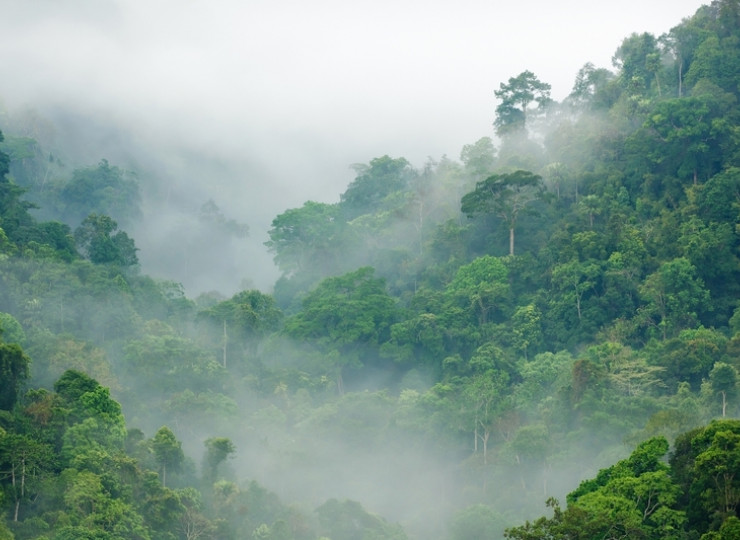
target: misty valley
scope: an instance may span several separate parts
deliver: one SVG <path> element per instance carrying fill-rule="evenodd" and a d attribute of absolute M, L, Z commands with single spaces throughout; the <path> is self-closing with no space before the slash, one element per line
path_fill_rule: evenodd
<path fill-rule="evenodd" d="M 310 199 L 266 218 L 231 211 L 234 192 L 208 191 L 208 176 L 234 172 L 204 150 L 170 159 L 136 145 L 133 137 L 64 109 L 0 109 L 0 540 L 478 540 L 594 539 L 737 540 L 740 532 L 740 0 L 715 0 L 661 36 L 634 32 L 617 45 L 611 70 L 585 63 L 565 100 L 553 100 L 549 84 L 527 69 L 492 88 L 492 133 L 464 146 L 456 159 L 445 156 L 415 166 L 405 158 L 382 155 L 351 166 L 353 180 L 328 203 Z M 84 133 L 111 141 L 110 151 L 89 160 Z"/>

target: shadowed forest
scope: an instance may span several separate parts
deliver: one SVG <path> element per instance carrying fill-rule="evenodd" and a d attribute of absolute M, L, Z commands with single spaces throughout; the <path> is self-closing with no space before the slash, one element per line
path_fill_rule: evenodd
<path fill-rule="evenodd" d="M 30 108 L 0 115 L 0 540 L 182 540 L 209 539 L 302 540 L 423 540 L 632 538 L 726 540 L 740 538 L 740 91 L 740 1 L 717 0 L 688 16 L 665 35 L 632 34 L 617 45 L 611 70 L 585 64 L 563 102 L 552 100 L 549 84 L 526 70 L 492 88 L 493 134 L 465 145 L 456 159 L 444 156 L 415 167 L 403 157 L 381 156 L 352 166 L 354 178 L 334 202 L 307 201 L 274 217 L 264 249 L 273 259 L 278 277 L 271 290 L 201 291 L 191 295 L 179 281 L 151 276 L 140 262 L 139 238 L 157 237 L 158 209 L 178 204 L 165 178 L 125 160 L 77 164 L 69 150 L 56 147 L 48 133 L 64 129 Z M 231 216 L 208 198 L 146 258 L 162 269 L 175 253 L 179 270 L 196 275 L 212 266 L 249 277 L 250 269 L 233 269 L 227 255 L 250 237 L 249 216 Z"/>

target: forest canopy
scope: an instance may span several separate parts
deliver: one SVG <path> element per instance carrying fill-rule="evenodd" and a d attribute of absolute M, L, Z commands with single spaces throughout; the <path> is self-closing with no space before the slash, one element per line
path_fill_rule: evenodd
<path fill-rule="evenodd" d="M 264 244 L 280 275 L 270 290 L 210 291 L 191 298 L 181 283 L 145 273 L 132 230 L 147 210 L 169 203 L 170 192 L 152 174 L 138 174 L 131 163 L 62 164 L 53 146 L 4 128 L 0 145 L 0 540 L 247 538 L 293 540 L 536 538 L 634 538 L 722 540 L 737 537 L 740 452 L 740 133 L 740 2 L 721 0 L 703 7 L 662 36 L 633 33 L 617 45 L 611 70 L 585 63 L 565 100 L 552 100 L 550 84 L 527 69 L 491 89 L 491 134 L 462 147 L 459 159 L 444 157 L 416 167 L 403 157 L 383 155 L 352 166 L 355 177 L 333 202 L 309 201 L 274 216 Z M 223 250 L 248 236 L 247 217 L 233 219 L 210 198 L 191 212 L 203 229 L 178 231 L 191 272 L 214 262 Z"/>

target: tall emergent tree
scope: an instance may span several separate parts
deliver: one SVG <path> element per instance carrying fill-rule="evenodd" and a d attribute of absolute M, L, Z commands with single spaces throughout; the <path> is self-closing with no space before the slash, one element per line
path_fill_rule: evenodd
<path fill-rule="evenodd" d="M 511 77 L 507 83 L 501 83 L 499 90 L 494 91 L 495 96 L 502 102 L 496 107 L 496 118 L 494 124 L 497 135 L 502 136 L 522 131 L 527 127 L 527 117 L 530 112 L 530 106 L 534 101 L 541 110 L 551 102 L 550 93 L 551 85 L 540 81 L 532 72 L 527 70 L 515 77 Z"/>

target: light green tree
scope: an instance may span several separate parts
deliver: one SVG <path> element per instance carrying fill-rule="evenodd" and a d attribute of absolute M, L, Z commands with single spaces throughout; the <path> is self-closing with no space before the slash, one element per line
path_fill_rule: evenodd
<path fill-rule="evenodd" d="M 218 467 L 228 458 L 236 452 L 236 448 L 232 441 L 228 438 L 222 437 L 213 437 L 206 440 L 204 443 L 206 450 L 204 461 L 207 466 L 207 470 L 211 483 L 216 482 Z"/>
<path fill-rule="evenodd" d="M 395 300 L 386 292 L 384 279 L 374 277 L 374 270 L 368 266 L 342 276 L 325 279 L 303 299 L 303 310 L 286 320 L 284 330 L 290 338 L 310 340 L 328 363 L 327 367 L 334 373 L 339 392 L 343 393 L 343 367 L 349 365 L 361 367 L 366 355 L 371 355 L 389 338 L 391 325 L 396 322 L 398 313 Z"/>
<path fill-rule="evenodd" d="M 178 471 L 181 467 L 185 457 L 180 442 L 176 438 L 174 434 L 167 426 L 162 426 L 156 433 L 151 442 L 151 444 L 155 459 L 160 467 L 161 473 L 162 485 L 166 486 L 167 471 Z"/>

